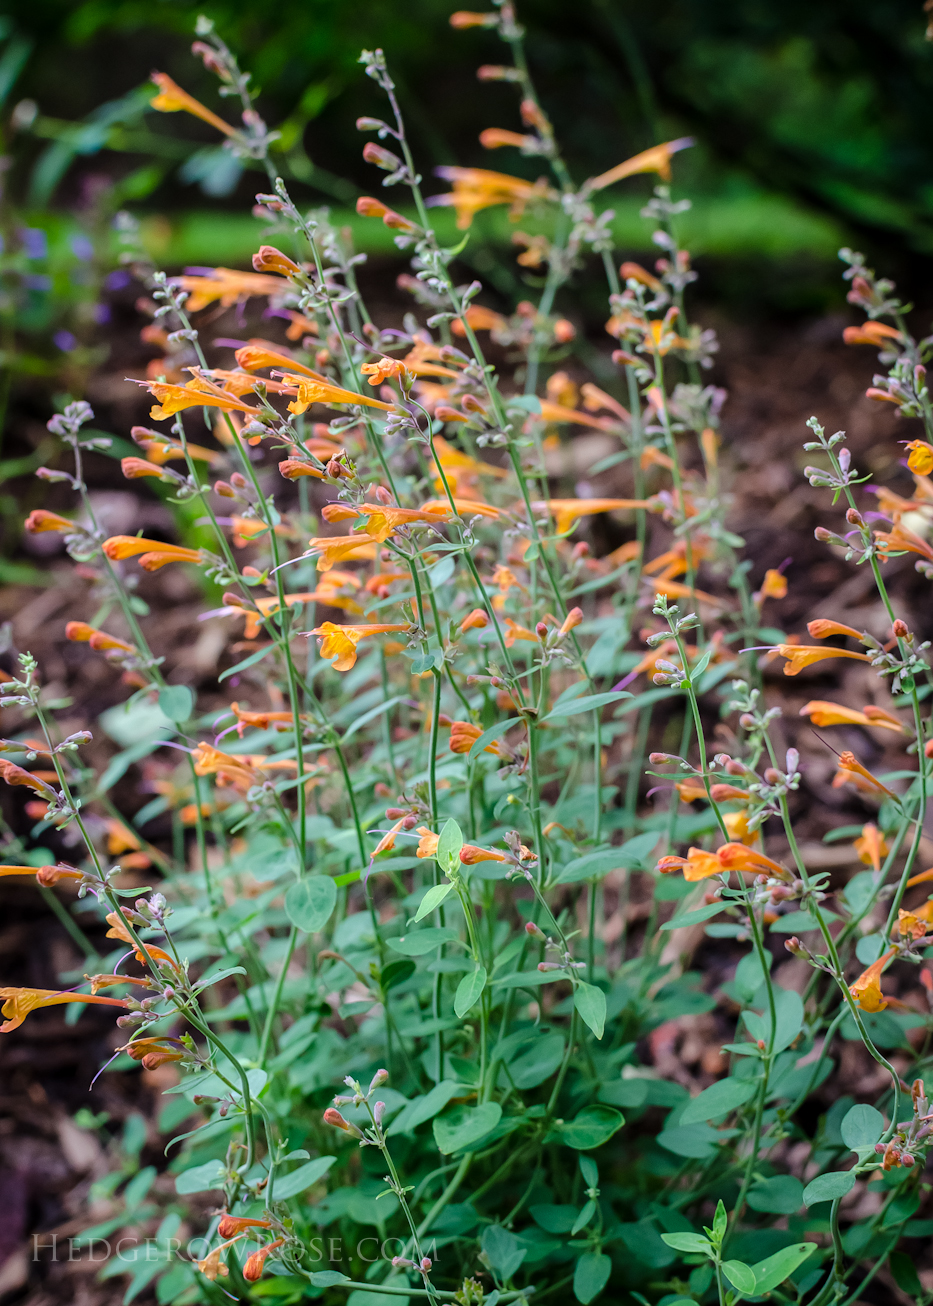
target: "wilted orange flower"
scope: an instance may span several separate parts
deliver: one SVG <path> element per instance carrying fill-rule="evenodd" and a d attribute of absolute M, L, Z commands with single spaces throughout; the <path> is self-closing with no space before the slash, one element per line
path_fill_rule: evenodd
<path fill-rule="evenodd" d="M 888 1000 L 883 997 L 881 989 L 881 974 L 889 960 L 895 955 L 897 949 L 891 949 L 865 970 L 849 987 L 850 994 L 862 1010 L 872 1013 L 884 1010 L 888 1005 Z"/>
<path fill-rule="evenodd" d="M 805 668 L 822 660 L 841 657 L 865 661 L 870 661 L 870 655 L 832 647 L 797 645 L 787 643 L 774 646 L 774 650 L 787 661 L 783 669 L 786 676 L 796 675 Z"/>
<path fill-rule="evenodd" d="M 394 411 L 392 405 L 327 382 L 310 380 L 298 375 L 288 375 L 285 380 L 298 385 L 298 397 L 287 406 L 291 412 L 297 415 L 305 412 L 311 404 L 321 403 L 331 406 L 345 404 L 372 407 L 388 412 Z"/>
<path fill-rule="evenodd" d="M 881 793 L 891 798 L 897 798 L 896 794 L 885 786 L 864 767 L 859 763 L 854 754 L 849 751 L 845 751 L 839 755 L 837 775 L 833 779 L 833 787 L 840 787 L 846 783 L 853 783 L 859 788 L 872 793 Z"/>
<path fill-rule="evenodd" d="M 870 706 L 861 711 L 827 701 L 813 700 L 804 705 L 799 711 L 799 715 L 809 717 L 813 724 L 820 727 L 839 724 L 853 724 L 890 729 L 900 732 L 903 728 L 899 721 L 891 714 L 882 709 Z"/>
<path fill-rule="evenodd" d="M 199 550 L 134 536 L 114 536 L 105 541 L 102 547 L 103 551 L 112 562 L 139 555 L 140 564 L 146 571 L 154 571 L 169 563 L 182 562 L 200 563 L 202 558 Z"/>
<path fill-rule="evenodd" d="M 24 786 L 32 789 L 47 800 L 56 797 L 55 792 L 44 780 L 6 759 L 0 759 L 0 777 L 8 784 L 12 786 Z"/>
<path fill-rule="evenodd" d="M 291 276 L 295 274 L 302 274 L 303 270 L 296 262 L 275 247 L 268 245 L 263 245 L 252 257 L 252 265 L 255 273 L 274 272 L 284 276 Z"/>
<path fill-rule="evenodd" d="M 691 847 L 686 858 L 674 856 L 665 856 L 658 861 L 657 870 L 664 875 L 678 869 L 683 870 L 685 880 L 692 882 L 699 881 L 724 872 L 732 871 L 765 874 L 783 879 L 789 878 L 785 868 L 762 853 L 738 842 L 728 842 L 713 852 Z"/>
<path fill-rule="evenodd" d="M 898 913 L 897 929 L 899 934 L 903 938 L 909 938 L 915 940 L 922 938 L 927 932 L 927 920 L 918 913 L 914 913 L 901 908 Z"/>
<path fill-rule="evenodd" d="M 451 751 L 458 754 L 465 754 L 469 752 L 473 745 L 483 732 L 483 728 L 470 722 L 460 721 L 454 721 L 451 726 L 450 747 Z M 496 755 L 501 757 L 502 751 L 498 742 L 494 741 L 486 745 L 482 751 Z"/>
<path fill-rule="evenodd" d="M 670 161 L 673 154 L 692 145 L 694 141 L 689 137 L 684 137 L 654 146 L 632 157 L 585 183 L 585 190 L 599 190 L 629 176 L 648 171 L 657 172 L 664 181 L 669 181 L 671 177 Z"/>
<path fill-rule="evenodd" d="M 881 349 L 887 341 L 902 339 L 901 334 L 898 330 L 886 324 L 873 320 L 869 320 L 859 325 L 846 327 L 843 332 L 844 342 L 849 345 L 868 344 Z"/>
<path fill-rule="evenodd" d="M 882 857 L 888 854 L 889 848 L 881 832 L 876 825 L 870 823 L 863 825 L 861 837 L 854 841 L 854 848 L 859 858 L 864 864 L 872 866 L 875 871 L 879 871 Z"/>
<path fill-rule="evenodd" d="M 376 624 L 339 626 L 330 622 L 324 622 L 321 626 L 308 633 L 318 636 L 321 655 L 325 660 L 335 659 L 332 664 L 334 669 L 341 672 L 350 670 L 355 664 L 357 659 L 356 647 L 360 639 L 382 633 L 407 631 L 411 628 L 406 624 Z"/>
<path fill-rule="evenodd" d="M 150 102 L 151 107 L 161 112 L 186 111 L 211 125 L 229 137 L 237 134 L 236 130 L 176 84 L 173 79 L 166 74 L 158 72 L 152 72 L 149 79 L 159 87 L 159 92 Z"/>
<path fill-rule="evenodd" d="M 43 509 L 34 509 L 24 522 L 24 529 L 29 533 L 58 532 L 71 531 L 75 529 L 75 523 L 56 513 Z"/>
<path fill-rule="evenodd" d="M 554 515 L 557 533 L 566 534 L 573 528 L 581 517 L 617 510 L 645 508 L 650 506 L 650 500 L 596 498 L 591 499 L 554 499 L 547 501 L 534 501 L 531 507 L 536 511 L 549 511 Z"/>
<path fill-rule="evenodd" d="M 230 1274 L 226 1264 L 222 1263 L 221 1256 L 224 1251 L 245 1235 L 240 1234 L 215 1248 L 204 1258 L 196 1263 L 197 1269 L 208 1279 L 213 1282 L 219 1277 L 226 1277 Z"/>
<path fill-rule="evenodd" d="M 903 551 L 916 553 L 933 562 L 933 548 L 922 538 L 898 522 L 893 525 L 890 531 L 874 531 L 875 538 L 880 547 L 880 551 L 883 557 Z"/>
<path fill-rule="evenodd" d="M 20 1026 L 28 1015 L 34 1010 L 51 1006 L 72 1003 L 90 1003 L 128 1008 L 126 999 L 102 997 L 91 994 L 22 987 L 0 987 L 0 998 L 4 999 L 0 1013 L 7 1018 L 0 1026 L 0 1033 L 10 1032 Z"/>
<path fill-rule="evenodd" d="M 544 199 L 556 201 L 560 196 L 549 187 L 544 179 L 532 184 L 524 180 L 496 172 L 481 169 L 445 166 L 435 169 L 438 176 L 452 183 L 453 191 L 429 197 L 426 202 L 430 206 L 453 206 L 457 213 L 457 227 L 462 230 L 469 227 L 476 212 L 487 207 L 503 204 L 510 204 L 510 218 L 517 221 L 529 203 Z"/>

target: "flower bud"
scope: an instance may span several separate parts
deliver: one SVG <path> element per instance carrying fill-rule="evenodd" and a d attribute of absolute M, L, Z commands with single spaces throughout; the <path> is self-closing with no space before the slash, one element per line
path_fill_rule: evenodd
<path fill-rule="evenodd" d="M 761 1039 L 758 1039 L 756 1045 L 760 1051 L 765 1051 L 767 1046 L 765 1040 Z"/>
<path fill-rule="evenodd" d="M 561 967 L 558 963 L 552 962 L 539 962 L 537 968 L 540 972 L 545 973 L 561 969 Z"/>
<path fill-rule="evenodd" d="M 832 541 L 834 534 L 824 527 L 817 527 L 814 532 L 814 537 L 820 542 L 827 543 Z"/>
<path fill-rule="evenodd" d="M 387 171 L 394 171 L 402 166 L 402 160 L 391 151 L 373 142 L 368 142 L 363 151 L 363 159 Z"/>
<path fill-rule="evenodd" d="M 525 926 L 526 934 L 539 941 L 546 941 L 546 936 L 537 924 L 529 921 Z"/>
<path fill-rule="evenodd" d="M 865 526 L 865 522 L 861 514 L 854 508 L 848 508 L 846 515 L 846 519 L 849 524 L 854 526 L 861 527 Z"/>
<path fill-rule="evenodd" d="M 385 1069 L 378 1069 L 373 1076 L 369 1086 L 369 1093 L 373 1092 L 376 1088 L 380 1087 L 389 1081 L 389 1071 Z"/>
<path fill-rule="evenodd" d="M 754 716 L 748 713 L 743 713 L 738 720 L 744 729 L 751 729 L 756 725 Z"/>
<path fill-rule="evenodd" d="M 661 752 L 652 752 L 649 756 L 649 760 L 652 765 L 660 765 L 668 763 L 677 762 L 681 760 L 679 756 Z"/>
<path fill-rule="evenodd" d="M 800 758 L 798 750 L 794 748 L 787 749 L 785 761 L 786 773 L 791 774 L 797 771 L 799 764 Z"/>
<path fill-rule="evenodd" d="M 909 630 L 905 622 L 901 619 L 896 619 L 893 624 L 892 629 L 893 635 L 898 638 L 906 638 L 909 634 Z"/>
<path fill-rule="evenodd" d="M 583 621 L 584 614 L 578 606 L 569 611 L 559 630 L 559 635 L 563 636 L 567 634 Z"/>
<path fill-rule="evenodd" d="M 546 622 L 541 621 L 536 624 L 535 631 L 539 638 L 543 640 L 547 636 L 548 628 Z"/>
<path fill-rule="evenodd" d="M 382 1101 L 378 1101 L 374 1104 L 373 1113 L 375 1123 L 377 1127 L 381 1127 L 386 1108 L 386 1103 Z"/>
<path fill-rule="evenodd" d="M 432 1267 L 432 1260 L 426 1256 L 421 1259 L 419 1267 L 423 1273 L 429 1273 Z"/>
<path fill-rule="evenodd" d="M 801 957 L 806 955 L 805 949 L 797 936 L 793 936 L 785 942 L 785 947 L 788 952 L 795 956 Z"/>

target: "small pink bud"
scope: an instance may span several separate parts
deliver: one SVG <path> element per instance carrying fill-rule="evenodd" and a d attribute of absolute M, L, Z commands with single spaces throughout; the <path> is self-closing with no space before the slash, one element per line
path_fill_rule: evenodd
<path fill-rule="evenodd" d="M 431 1259 L 427 1257 L 423 1257 L 420 1263 L 420 1268 L 423 1273 L 429 1273 L 432 1267 L 432 1263 Z"/>
<path fill-rule="evenodd" d="M 369 1086 L 369 1091 L 371 1092 L 385 1084 L 389 1078 L 389 1072 L 385 1069 L 379 1069 L 373 1076 Z"/>
<path fill-rule="evenodd" d="M 377 1101 L 374 1106 L 373 1111 L 374 1119 L 377 1126 L 381 1127 L 383 1118 L 385 1114 L 386 1106 L 385 1102 Z"/>

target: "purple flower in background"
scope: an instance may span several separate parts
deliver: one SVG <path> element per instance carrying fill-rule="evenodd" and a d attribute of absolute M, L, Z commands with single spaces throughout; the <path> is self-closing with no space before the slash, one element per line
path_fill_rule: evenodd
<path fill-rule="evenodd" d="M 125 270 L 121 269 L 114 271 L 108 275 L 105 281 L 105 285 L 108 290 L 115 291 L 123 289 L 130 284 L 132 277 L 130 273 Z"/>
<path fill-rule="evenodd" d="M 78 343 L 74 335 L 66 330 L 61 330 L 53 335 L 53 341 L 58 348 L 64 352 L 69 352 L 75 349 Z"/>
<path fill-rule="evenodd" d="M 25 289 L 35 291 L 46 291 L 50 290 L 52 285 L 51 278 L 45 275 L 37 274 L 25 274 L 22 279 L 23 285 Z"/>
<path fill-rule="evenodd" d="M 44 230 L 37 228 L 20 228 L 20 236 L 25 254 L 32 259 L 41 259 L 46 257 L 48 252 L 47 236 Z"/>
<path fill-rule="evenodd" d="M 85 261 L 90 260 L 93 256 L 94 251 L 92 243 L 86 235 L 80 234 L 73 237 L 70 242 L 72 250 L 76 258 Z"/>
<path fill-rule="evenodd" d="M 95 323 L 100 325 L 108 323 L 111 319 L 111 311 L 109 305 L 102 303 L 94 304 L 93 313 Z"/>

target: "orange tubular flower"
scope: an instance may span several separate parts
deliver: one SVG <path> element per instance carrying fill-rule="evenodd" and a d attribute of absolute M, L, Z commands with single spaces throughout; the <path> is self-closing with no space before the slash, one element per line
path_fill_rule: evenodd
<path fill-rule="evenodd" d="M 476 27 L 492 27 L 497 25 L 499 21 L 499 15 L 493 12 L 456 11 L 450 15 L 449 22 L 451 27 L 459 30 Z"/>
<path fill-rule="evenodd" d="M 254 1228 L 266 1229 L 271 1227 L 271 1221 L 267 1219 L 258 1219 L 232 1215 L 225 1213 L 221 1216 L 218 1226 L 217 1233 L 222 1239 L 226 1239 Z"/>
<path fill-rule="evenodd" d="M 464 634 L 467 630 L 474 629 L 481 629 L 487 627 L 489 623 L 489 618 L 486 612 L 480 608 L 474 608 L 460 624 L 460 632 Z"/>
<path fill-rule="evenodd" d="M 898 330 L 886 324 L 871 319 L 857 326 L 850 326 L 845 328 L 843 332 L 844 342 L 849 345 L 867 344 L 881 349 L 886 342 L 894 340 L 901 341 L 902 337 Z"/>
<path fill-rule="evenodd" d="M 833 782 L 833 787 L 840 787 L 844 784 L 850 782 L 855 783 L 857 787 L 876 794 L 880 793 L 888 797 L 897 799 L 897 795 L 883 784 L 858 762 L 854 754 L 849 751 L 845 751 L 839 755 L 837 774 Z"/>
<path fill-rule="evenodd" d="M 891 949 L 864 971 L 849 987 L 850 994 L 862 1010 L 872 1013 L 884 1010 L 888 1005 L 888 1000 L 883 997 L 881 989 L 881 974 L 889 960 L 895 955 L 897 949 Z"/>
<path fill-rule="evenodd" d="M 587 191 L 599 190 L 629 176 L 648 171 L 657 172 L 664 181 L 670 181 L 671 177 L 670 161 L 673 154 L 691 146 L 694 142 L 689 136 L 653 146 L 584 184 Z"/>
<path fill-rule="evenodd" d="M 335 659 L 331 665 L 338 671 L 348 671 L 355 665 L 357 658 L 356 646 L 360 639 L 379 634 L 393 632 L 407 632 L 411 627 L 407 624 L 374 624 L 350 626 L 339 626 L 330 622 L 324 622 L 321 626 L 308 633 L 318 636 L 321 655 L 326 660 Z"/>
<path fill-rule="evenodd" d="M 874 535 L 879 544 L 882 555 L 886 557 L 903 551 L 916 553 L 933 562 L 933 548 L 922 538 L 899 523 L 895 523 L 889 532 L 875 531 Z"/>
<path fill-rule="evenodd" d="M 422 230 L 416 224 L 378 200 L 372 197 L 359 197 L 356 203 L 356 210 L 359 215 L 380 218 L 387 227 L 409 233 L 414 233 Z"/>
<path fill-rule="evenodd" d="M 459 754 L 465 754 L 469 752 L 473 745 L 483 732 L 483 728 L 470 722 L 456 721 L 451 724 L 450 751 Z M 482 751 L 499 756 L 502 754 L 499 744 L 494 741 L 484 747 Z"/>
<path fill-rule="evenodd" d="M 177 478 L 171 473 L 166 471 L 163 467 L 135 456 L 131 456 L 121 459 L 121 468 L 123 476 L 127 479 L 136 479 L 148 477 L 155 477 L 161 480 L 173 481 Z"/>
<path fill-rule="evenodd" d="M 908 879 L 906 887 L 913 887 L 917 884 L 927 882 L 933 880 L 933 868 L 930 868 Z"/>
<path fill-rule="evenodd" d="M 110 926 L 105 937 L 117 939 L 128 944 L 133 948 L 136 960 L 141 964 L 146 964 L 146 953 L 152 958 L 162 963 L 166 963 L 174 968 L 176 963 L 169 953 L 162 949 L 147 942 L 145 944 L 145 954 L 136 944 L 128 928 L 126 920 L 122 912 L 114 911 L 107 914 L 105 919 Z"/>
<path fill-rule="evenodd" d="M 314 537 L 309 540 L 309 553 L 318 555 L 317 572 L 328 572 L 339 562 L 350 559 L 368 556 L 367 546 L 373 550 L 377 542 L 374 537 L 363 532 L 347 536 Z"/>
<path fill-rule="evenodd" d="M 187 291 L 189 295 L 186 307 L 188 312 L 196 312 L 219 300 L 220 307 L 229 307 L 254 296 L 275 296 L 283 294 L 289 287 L 281 278 L 225 268 L 217 266 L 203 275 L 190 274 L 173 278 L 171 283 Z"/>
<path fill-rule="evenodd" d="M 149 411 L 152 420 L 161 421 L 191 407 L 214 407 L 227 411 L 238 411 L 254 416 L 262 416 L 261 411 L 248 405 L 199 375 L 184 385 L 178 385 L 153 381 L 135 381 L 145 387 L 160 402 Z"/>
<path fill-rule="evenodd" d="M 244 1264 L 242 1272 L 244 1279 L 248 1282 L 255 1282 L 260 1278 L 263 1272 L 265 1260 L 271 1252 L 284 1245 L 286 1239 L 280 1238 L 267 1244 L 249 1256 Z"/>
<path fill-rule="evenodd" d="M 461 497 L 454 495 L 453 499 L 456 512 L 462 516 L 479 515 L 493 519 L 499 518 L 502 514 L 499 509 L 483 501 Z M 446 497 L 427 501 L 421 505 L 421 511 L 432 514 L 446 513 L 449 519 L 449 501 Z"/>
<path fill-rule="evenodd" d="M 252 711 L 240 708 L 238 702 L 232 702 L 229 709 L 237 719 L 237 735 L 243 739 L 244 727 L 249 726 L 263 730 L 268 729 L 272 726 L 286 728 L 292 724 L 293 718 L 291 711 Z"/>
<path fill-rule="evenodd" d="M 199 550 L 133 536 L 114 536 L 105 541 L 102 547 L 105 554 L 113 562 L 140 555 L 140 564 L 146 571 L 154 571 L 171 562 L 189 562 L 197 564 L 201 563 L 202 557 Z"/>
<path fill-rule="evenodd" d="M 286 459 L 278 463 L 278 469 L 281 475 L 287 479 L 294 480 L 306 476 L 323 480 L 325 473 L 304 460 L 296 459 Z"/>
<path fill-rule="evenodd" d="M 173 79 L 166 74 L 154 71 L 149 79 L 159 87 L 159 92 L 150 102 L 151 107 L 161 112 L 170 112 L 185 111 L 208 123 L 229 137 L 237 135 L 236 130 L 176 84 Z"/>
<path fill-rule="evenodd" d="M 897 929 L 900 937 L 916 940 L 922 938 L 927 932 L 927 919 L 918 913 L 913 913 L 901 908 L 898 913 Z"/>
<path fill-rule="evenodd" d="M 539 639 L 538 635 L 534 632 L 517 624 L 512 618 L 505 618 L 506 631 L 504 640 L 506 647 L 511 647 L 518 641 L 538 643 Z"/>
<path fill-rule="evenodd" d="M 41 1008 L 70 1003 L 89 1003 L 127 1008 L 129 1003 L 124 999 L 104 997 L 83 993 L 65 992 L 43 989 L 15 987 L 0 987 L 0 999 L 5 999 L 0 1013 L 8 1019 L 0 1026 L 0 1033 L 6 1033 L 18 1028 L 32 1011 Z"/>
<path fill-rule="evenodd" d="M 444 166 L 436 169 L 437 175 L 453 184 L 453 191 L 429 197 L 426 203 L 430 206 L 453 206 L 457 213 L 457 228 L 463 230 L 469 228 L 476 212 L 487 207 L 503 204 L 510 204 L 510 218 L 516 221 L 530 203 L 541 200 L 557 201 L 560 196 L 541 179 L 534 184 L 512 176 L 482 169 Z"/>
<path fill-rule="evenodd" d="M 620 274 L 625 281 L 634 280 L 640 284 L 645 286 L 656 293 L 662 289 L 662 282 L 636 262 L 624 261 L 619 269 Z"/>
<path fill-rule="evenodd" d="M 847 625 L 830 619 L 816 619 L 809 622 L 807 626 L 808 632 L 812 638 L 823 639 L 836 635 L 848 636 L 858 640 L 862 640 L 862 633 Z"/>
<path fill-rule="evenodd" d="M 696 882 L 728 871 L 745 872 L 756 875 L 764 874 L 786 880 L 789 874 L 781 865 L 763 854 L 739 842 L 728 842 L 714 852 L 690 847 L 687 858 L 672 856 L 661 857 L 656 869 L 664 875 L 678 869 L 683 869 L 685 881 Z"/>
<path fill-rule="evenodd" d="M 230 1269 L 221 1260 L 221 1254 L 230 1246 L 245 1236 L 241 1234 L 221 1244 L 210 1252 L 206 1258 L 196 1262 L 197 1269 L 209 1280 L 213 1282 L 219 1277 L 227 1277 Z"/>
<path fill-rule="evenodd" d="M 880 870 L 881 858 L 889 852 L 888 846 L 878 827 L 871 823 L 863 825 L 861 837 L 854 841 L 854 848 L 860 859 L 865 865 L 871 865 L 876 872 Z"/>
<path fill-rule="evenodd" d="M 49 887 L 63 880 L 81 881 L 85 878 L 82 872 L 72 867 L 61 865 L 52 865 L 39 868 L 33 867 L 7 866 L 0 866 L 0 877 L 22 875 L 35 876 L 37 883 L 43 887 Z"/>
<path fill-rule="evenodd" d="M 435 856 L 439 840 L 439 835 L 432 832 L 426 827 L 422 826 L 417 828 L 417 833 L 421 836 L 419 842 L 416 852 L 416 856 L 420 859 L 429 859 Z"/>
<path fill-rule="evenodd" d="M 547 501 L 534 501 L 531 506 L 536 512 L 548 510 L 554 515 L 557 534 L 568 534 L 582 517 L 617 510 L 645 508 L 650 506 L 650 500 L 596 498 L 592 499 L 554 499 Z"/>
<path fill-rule="evenodd" d="M 72 531 L 76 528 L 75 523 L 56 513 L 43 509 L 34 509 L 24 522 L 24 528 L 28 533 L 61 532 Z"/>
<path fill-rule="evenodd" d="M 461 848 L 459 856 L 462 864 L 471 865 L 487 861 L 505 862 L 509 860 L 507 855 L 499 851 L 486 849 L 470 844 L 464 844 Z"/>
<path fill-rule="evenodd" d="M 507 320 L 502 314 L 481 305 L 473 303 L 467 309 L 465 315 L 465 323 L 472 331 L 483 330 L 500 330 L 506 326 Z M 466 329 L 463 318 L 454 318 L 451 323 L 452 334 L 462 337 L 466 335 Z"/>
<path fill-rule="evenodd" d="M 326 377 L 298 362 L 287 353 L 282 352 L 263 343 L 252 342 L 236 350 L 235 357 L 238 364 L 244 371 L 251 372 L 264 368 L 277 368 L 299 373 L 323 384 L 330 384 Z"/>
<path fill-rule="evenodd" d="M 255 273 L 274 272 L 284 276 L 291 276 L 297 274 L 302 274 L 303 270 L 296 262 L 275 247 L 264 244 L 252 257 L 252 265 Z"/>
<path fill-rule="evenodd" d="M 380 385 L 389 378 L 396 378 L 404 376 L 408 372 L 403 360 L 383 356 L 378 361 L 362 365 L 360 369 L 362 375 L 367 376 L 369 385 L 374 387 Z"/>
<path fill-rule="evenodd" d="M 650 587 L 656 595 L 662 594 L 668 598 L 693 600 L 717 608 L 722 606 L 721 599 L 697 588 L 692 588 L 675 580 L 659 577 L 651 579 Z"/>
<path fill-rule="evenodd" d="M 540 400 L 540 416 L 544 421 L 554 424 L 573 424 L 586 426 L 598 430 L 617 430 L 617 423 L 607 418 L 594 417 L 583 411 L 546 400 Z M 528 421 L 535 420 L 533 415 Z"/>
<path fill-rule="evenodd" d="M 382 544 L 400 526 L 422 523 L 436 523 L 450 520 L 449 504 L 437 499 L 427 507 L 419 509 L 408 509 L 390 505 L 362 503 L 358 505 L 338 504 L 326 504 L 321 514 L 328 523 L 362 517 L 368 517 L 367 532 L 370 538 Z"/>
<path fill-rule="evenodd" d="M 814 725 L 822 727 L 839 724 L 852 724 L 882 728 L 902 732 L 903 728 L 900 722 L 891 714 L 882 709 L 870 706 L 861 711 L 827 701 L 813 700 L 804 705 L 799 711 L 799 715 L 809 717 Z"/>
<path fill-rule="evenodd" d="M 787 644 L 774 645 L 776 653 L 788 660 L 783 668 L 785 676 L 794 676 L 807 667 L 822 660 L 834 658 L 848 658 L 869 662 L 869 655 L 838 648 Z"/>
<path fill-rule="evenodd" d="M 65 628 L 65 636 L 67 640 L 74 642 L 88 642 L 92 648 L 98 651 L 105 651 L 116 650 L 128 653 L 133 653 L 137 651 L 134 645 L 97 629 L 84 622 L 68 622 Z"/>
<path fill-rule="evenodd" d="M 782 573 L 775 569 L 767 569 L 761 587 L 756 596 L 757 601 L 760 602 L 767 598 L 783 599 L 787 594 L 788 582 Z"/>
<path fill-rule="evenodd" d="M 508 146 L 514 146 L 521 149 L 530 147 L 534 148 L 537 144 L 537 137 L 499 128 L 486 128 L 479 134 L 479 143 L 486 149 L 493 149 Z"/>
<path fill-rule="evenodd" d="M 911 471 L 919 475 L 928 475 L 933 469 L 933 447 L 925 441 L 916 440 L 905 443 L 905 447 L 909 450 L 908 467 Z"/>
<path fill-rule="evenodd" d="M 341 405 L 368 406 L 388 412 L 394 411 L 393 405 L 348 390 L 328 382 L 319 382 L 306 379 L 301 376 L 287 375 L 285 381 L 298 384 L 298 398 L 288 405 L 289 411 L 297 415 L 305 412 L 310 405 L 320 403 L 330 406 Z"/>
<path fill-rule="evenodd" d="M 56 797 L 55 791 L 42 779 L 26 770 L 5 759 L 0 759 L 0 777 L 8 784 L 12 786 L 22 786 L 30 788 L 47 800 Z"/>

